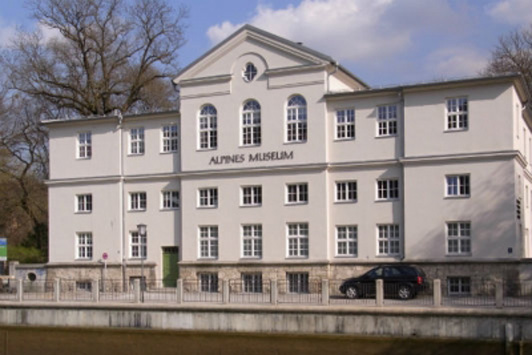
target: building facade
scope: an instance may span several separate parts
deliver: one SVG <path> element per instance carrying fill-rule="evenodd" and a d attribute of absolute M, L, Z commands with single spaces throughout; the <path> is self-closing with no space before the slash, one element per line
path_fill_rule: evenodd
<path fill-rule="evenodd" d="M 50 170 L 49 189 L 50 235 L 48 277 L 129 279 L 139 277 L 143 268 L 146 276 L 172 282 L 176 277 L 199 279 L 208 287 L 219 279 L 243 279 L 246 283 L 277 278 L 297 282 L 318 278 L 342 278 L 357 274 L 378 263 L 417 263 L 431 276 L 466 282 L 469 277 L 480 274 L 526 278 L 530 276 L 532 179 L 532 116 L 526 106 L 528 96 L 519 74 L 373 89 L 326 55 L 250 26 L 245 26 L 180 72 L 173 82 L 180 88 L 180 111 L 51 121 L 45 123 L 50 133 Z M 138 235 L 137 224 L 146 224 L 147 235 Z"/>

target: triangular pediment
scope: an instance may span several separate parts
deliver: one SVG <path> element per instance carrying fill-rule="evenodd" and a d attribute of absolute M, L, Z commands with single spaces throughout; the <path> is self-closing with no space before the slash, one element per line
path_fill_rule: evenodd
<path fill-rule="evenodd" d="M 297 43 L 292 42 L 256 28 L 247 24 L 181 71 L 173 81 L 177 84 L 182 81 L 192 80 L 200 78 L 218 77 L 231 74 L 235 71 L 234 64 L 241 56 L 252 55 L 261 59 L 268 70 L 273 70 L 283 68 L 305 67 L 328 64 L 334 61 L 331 58 Z"/>

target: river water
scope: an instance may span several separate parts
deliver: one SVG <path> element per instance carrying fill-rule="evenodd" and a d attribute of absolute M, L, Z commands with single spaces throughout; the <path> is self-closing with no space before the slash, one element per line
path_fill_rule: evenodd
<path fill-rule="evenodd" d="M 295 355 L 358 354 L 362 355 L 385 354 L 425 354 L 480 355 L 504 354 L 504 344 L 500 342 L 484 341 L 442 340 L 435 339 L 368 337 L 337 335 L 294 335 L 272 334 L 251 334 L 211 332 L 165 331 L 158 330 L 110 329 L 9 327 L 0 327 L 0 355 L 63 355 L 94 355 L 117 355 L 196 354 L 200 355 L 209 354 L 229 355 L 240 354 L 284 354 Z M 527 344 L 520 350 L 532 354 L 532 344 Z"/>

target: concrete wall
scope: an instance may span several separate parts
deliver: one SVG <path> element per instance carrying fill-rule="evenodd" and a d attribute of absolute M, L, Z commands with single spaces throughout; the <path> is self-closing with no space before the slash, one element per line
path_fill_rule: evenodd
<path fill-rule="evenodd" d="M 241 332 L 260 333 L 339 334 L 385 336 L 407 336 L 449 338 L 505 340 L 505 324 L 512 324 L 516 339 L 532 340 L 532 312 L 519 310 L 518 312 L 494 310 L 443 310 L 389 309 L 385 310 L 363 309 L 304 307 L 256 307 L 252 310 L 241 307 L 178 307 L 174 306 L 160 307 L 146 307 L 128 306 L 116 307 L 77 305 L 42 305 L 34 306 L 5 304 L 0 311 L 0 324 L 5 325 L 139 328 L 152 329 Z"/>

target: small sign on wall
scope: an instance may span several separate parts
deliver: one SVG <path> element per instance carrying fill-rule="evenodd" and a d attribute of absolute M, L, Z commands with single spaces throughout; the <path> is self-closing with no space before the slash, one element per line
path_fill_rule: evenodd
<path fill-rule="evenodd" d="M 5 238 L 0 238 L 0 261 L 7 261 L 7 239 Z"/>

